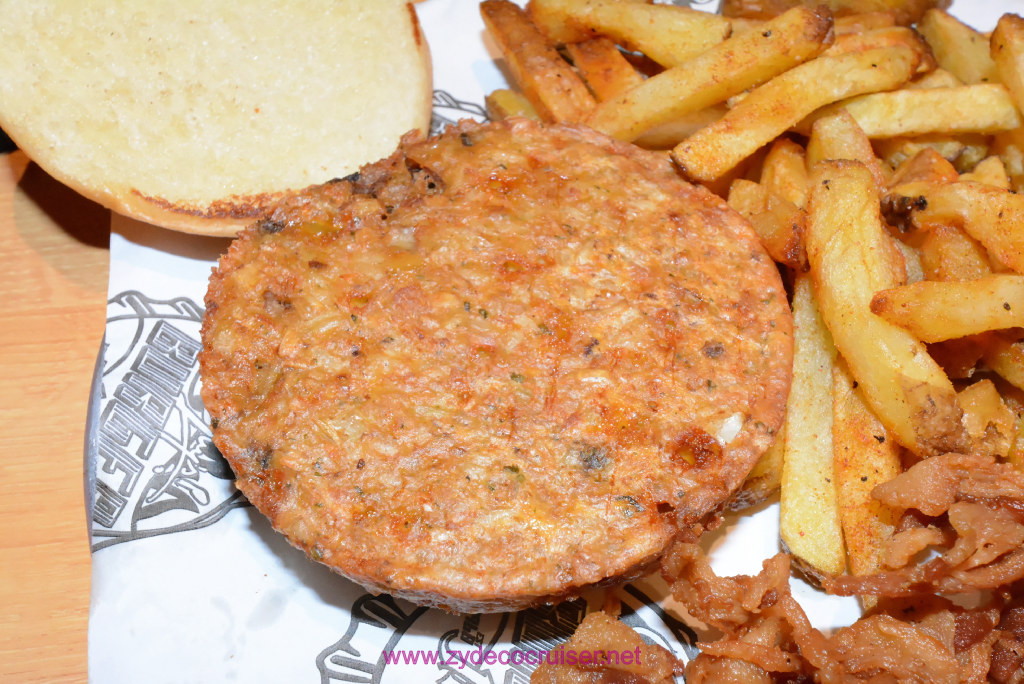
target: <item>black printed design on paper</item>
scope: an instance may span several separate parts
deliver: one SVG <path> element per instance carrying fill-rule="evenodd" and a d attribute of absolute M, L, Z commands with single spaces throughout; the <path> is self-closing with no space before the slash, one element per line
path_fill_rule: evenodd
<path fill-rule="evenodd" d="M 536 665 L 536 657 L 514 664 L 486 664 L 480 655 L 492 651 L 545 653 L 567 640 L 582 621 L 589 607 L 585 600 L 569 601 L 553 606 L 541 606 L 514 613 L 455 615 L 413 606 L 385 595 L 376 597 L 366 593 L 352 604 L 350 622 L 343 637 L 319 653 L 315 661 L 323 684 L 354 682 L 373 684 L 409 681 L 461 684 L 527 684 Z M 620 620 L 638 632 L 645 641 L 663 646 L 686 662 L 696 656 L 698 635 L 689 626 L 672 616 L 635 585 L 628 585 L 615 592 L 623 605 Z M 413 629 L 417 620 L 428 633 Z M 441 634 L 435 641 L 428 634 Z"/>
<path fill-rule="evenodd" d="M 93 457 L 95 472 L 92 518 L 93 552 L 126 541 L 205 527 L 222 518 L 232 508 L 249 505 L 234 486 L 231 469 L 211 441 L 208 416 L 199 397 L 198 353 L 202 347 L 198 336 L 204 309 L 191 299 L 154 300 L 137 291 L 125 291 L 109 300 L 101 386 L 101 404 L 96 452 Z"/>
<path fill-rule="evenodd" d="M 471 118 L 478 121 L 487 121 L 488 117 L 485 109 L 478 104 L 471 102 L 458 100 L 448 92 L 436 89 L 433 93 L 433 109 L 429 135 L 437 135 L 450 124 L 465 118 Z"/>

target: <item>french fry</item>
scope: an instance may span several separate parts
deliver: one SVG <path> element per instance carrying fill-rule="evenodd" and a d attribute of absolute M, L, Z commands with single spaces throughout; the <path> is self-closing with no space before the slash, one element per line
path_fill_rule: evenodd
<path fill-rule="evenodd" d="M 899 165 L 893 173 L 890 183 L 890 189 L 894 191 L 902 185 L 916 185 L 914 186 L 955 182 L 959 179 L 959 174 L 951 163 L 932 147 L 925 147 Z"/>
<path fill-rule="evenodd" d="M 925 279 L 936 281 L 970 281 L 990 275 L 992 271 L 986 250 L 975 240 L 958 227 L 953 225 L 939 225 L 928 231 L 920 247 L 922 268 Z"/>
<path fill-rule="evenodd" d="M 937 68 L 918 77 L 906 84 L 905 88 L 918 89 L 923 89 L 941 87 L 955 87 L 965 84 L 952 73 L 942 68 Z"/>
<path fill-rule="evenodd" d="M 1008 268 L 1024 274 L 1024 197 L 989 185 L 970 182 L 958 182 L 932 186 L 926 194 L 926 205 L 914 209 L 911 215 L 912 222 L 921 229 L 936 224 L 953 224 L 962 227 L 964 231 L 983 245 L 994 259 Z"/>
<path fill-rule="evenodd" d="M 870 496 L 874 487 L 890 480 L 901 472 L 901 459 L 897 443 L 866 405 L 855 382 L 843 364 L 837 364 L 833 371 L 833 429 L 832 436 L 834 453 L 833 470 L 850 572 L 856 576 L 882 571 L 885 545 L 899 520 L 899 513 Z"/>
<path fill-rule="evenodd" d="M 613 41 L 606 38 L 595 38 L 584 42 L 568 44 L 566 50 L 578 72 L 584 79 L 599 102 L 604 102 L 643 83 L 644 79 L 625 58 Z"/>
<path fill-rule="evenodd" d="M 870 170 L 880 188 L 885 187 L 888 181 L 889 171 L 876 156 L 868 138 L 850 114 L 843 109 L 832 114 L 819 118 L 814 122 L 807 149 L 807 164 L 812 167 L 819 161 L 830 159 L 843 159 L 859 161 Z"/>
<path fill-rule="evenodd" d="M 878 11 L 865 12 L 837 17 L 835 24 L 836 36 L 861 33 L 897 25 L 895 12 L 891 10 L 876 10 Z"/>
<path fill-rule="evenodd" d="M 765 452 L 757 462 L 743 483 L 730 505 L 734 510 L 755 505 L 766 500 L 779 490 L 781 483 L 784 458 L 785 436 L 785 423 L 776 434 L 776 440 Z"/>
<path fill-rule="evenodd" d="M 938 153 L 938 155 L 951 163 L 951 169 L 955 172 L 955 168 L 952 164 L 965 151 L 966 146 L 962 141 L 951 135 L 931 134 L 925 136 L 884 138 L 873 141 L 876 154 L 889 166 L 896 169 L 925 149 L 930 149 Z"/>
<path fill-rule="evenodd" d="M 670 149 L 694 133 L 721 118 L 728 110 L 724 103 L 700 110 L 648 130 L 633 141 L 636 145 L 650 149 L 664 150 Z"/>
<path fill-rule="evenodd" d="M 827 57 L 823 56 L 800 65 L 776 77 L 754 90 L 719 121 L 696 133 L 673 150 L 673 157 L 683 172 L 692 178 L 708 180 L 718 177 L 745 158 L 817 109 L 832 102 L 864 93 L 896 87 L 908 80 L 917 63 L 917 54 L 905 45 Z M 830 76 L 836 73 L 844 73 L 842 80 Z"/>
<path fill-rule="evenodd" d="M 990 40 L 990 53 L 998 80 L 1007 87 L 1014 102 L 1020 110 L 1024 112 L 1024 19 L 1016 15 L 1007 13 L 1000 18 Z"/>
<path fill-rule="evenodd" d="M 1024 341 L 1000 338 L 991 342 L 982 359 L 986 365 L 1008 382 L 1024 392 Z"/>
<path fill-rule="evenodd" d="M 854 378 L 859 382 L 868 405 L 899 442 L 922 456 L 958 450 L 965 442 L 953 385 L 920 342 L 905 330 L 871 313 L 870 302 L 873 293 L 899 285 L 899 275 L 885 255 L 892 250 L 879 213 L 879 199 L 873 177 L 861 163 L 845 161 L 820 162 L 812 171 L 805 241 L 822 316 Z"/>
<path fill-rule="evenodd" d="M 507 0 L 485 0 L 480 7 L 481 15 L 488 30 L 498 45 L 513 78 L 542 120 L 550 122 L 578 122 L 584 119 L 596 103 L 586 86 L 571 67 L 545 39 L 521 9 Z"/>
<path fill-rule="evenodd" d="M 964 412 L 963 422 L 970 440 L 970 452 L 1002 457 L 1006 457 L 1009 453 L 1016 433 L 1016 415 L 1008 408 L 991 380 L 983 379 L 963 389 L 958 395 L 958 400 Z"/>
<path fill-rule="evenodd" d="M 490 119 L 496 121 L 518 116 L 533 119 L 539 119 L 536 111 L 527 99 L 519 92 L 508 89 L 498 89 L 485 96 L 485 106 Z"/>
<path fill-rule="evenodd" d="M 792 7 L 801 5 L 810 6 L 824 4 L 839 16 L 881 13 L 891 13 L 895 22 L 900 24 L 909 25 L 919 20 L 924 12 L 930 8 L 948 6 L 948 0 L 826 0 L 822 2 L 818 0 L 723 0 L 722 13 L 728 17 L 770 18 Z"/>
<path fill-rule="evenodd" d="M 580 22 L 578 18 L 587 12 L 588 0 L 531 0 L 527 5 L 526 10 L 531 20 L 550 42 L 557 44 L 565 44 L 584 41 L 595 37 L 596 32 Z M 632 2 L 638 4 L 645 4 L 648 0 L 615 0 L 624 3 Z"/>
<path fill-rule="evenodd" d="M 831 38 L 831 16 L 827 13 L 798 8 L 768 22 L 762 31 L 744 33 L 720 43 L 688 62 L 651 77 L 641 85 L 618 97 L 601 104 L 586 121 L 589 126 L 622 140 L 633 140 L 649 129 L 716 104 L 739 92 L 763 82 L 820 53 Z"/>
<path fill-rule="evenodd" d="M 904 26 L 892 26 L 855 33 L 838 34 L 833 45 L 826 50 L 825 55 L 835 55 L 853 51 L 885 47 L 896 45 L 904 45 L 916 51 L 919 55 L 918 73 L 926 74 L 935 69 L 936 63 L 928 45 L 920 35 L 908 27 Z"/>
<path fill-rule="evenodd" d="M 761 182 L 769 191 L 802 209 L 806 203 L 808 175 L 805 149 L 789 138 L 782 137 L 775 140 L 767 153 L 762 167 Z"/>
<path fill-rule="evenodd" d="M 833 433 L 831 370 L 835 361 L 836 351 L 816 305 L 813 286 L 807 275 L 796 278 L 794 290 L 794 366 L 792 383 L 787 405 L 787 426 L 780 498 L 780 535 L 785 546 L 815 576 L 836 576 L 845 569 L 845 550 L 833 477 L 832 437 Z"/>
<path fill-rule="evenodd" d="M 888 321 L 909 331 L 918 339 L 930 343 L 996 330 L 1024 326 L 1024 275 L 995 274 L 975 280 L 961 281 L 923 281 L 877 292 L 871 300 L 871 311 Z"/>
<path fill-rule="evenodd" d="M 1019 128 L 1022 124 L 1022 119 L 1005 86 L 995 83 L 967 85 L 949 88 L 906 89 L 872 93 L 854 98 L 837 106 L 847 110 L 871 139 L 922 135 L 934 133 L 952 134 L 963 133 L 991 133 Z"/>
<path fill-rule="evenodd" d="M 960 80 L 967 84 L 996 82 L 995 65 L 989 54 L 989 41 L 981 34 L 940 9 L 933 9 L 926 11 L 916 27 L 930 45 L 940 66 L 956 75 Z"/>
<path fill-rule="evenodd" d="M 1010 190 L 1010 179 L 1006 169 L 1005 165 L 999 157 L 994 155 L 985 158 L 974 167 L 972 171 L 965 173 L 960 176 L 960 180 L 981 183 L 994 186 L 1004 190 Z"/>
<path fill-rule="evenodd" d="M 729 194 L 729 203 L 732 208 L 748 219 L 769 255 L 777 262 L 786 264 L 800 272 L 805 272 L 807 268 L 806 252 L 803 248 L 803 237 L 806 219 L 804 212 L 794 204 L 774 194 L 764 185 L 741 179 L 732 182 Z"/>
<path fill-rule="evenodd" d="M 673 5 L 654 5 L 616 0 L 532 0 L 529 9 L 532 18 L 554 42 L 576 42 L 597 35 L 605 36 L 630 49 L 642 52 L 649 58 L 666 67 L 676 66 L 701 53 L 728 37 L 731 31 L 730 22 L 721 16 Z"/>
<path fill-rule="evenodd" d="M 1011 189 L 1018 191 L 1024 190 L 1024 129 L 1019 128 L 1013 130 L 1001 132 L 993 136 L 990 153 L 999 156 L 1005 167 L 1011 182 Z"/>

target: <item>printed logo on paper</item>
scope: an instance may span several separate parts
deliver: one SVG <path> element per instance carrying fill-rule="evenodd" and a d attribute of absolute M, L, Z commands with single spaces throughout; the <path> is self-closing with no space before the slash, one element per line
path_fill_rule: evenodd
<path fill-rule="evenodd" d="M 211 441 L 208 416 L 199 397 L 198 354 L 201 348 L 199 332 L 204 309 L 191 299 L 154 300 L 137 291 L 125 291 L 109 300 L 101 386 L 101 406 L 94 459 L 95 483 L 92 505 L 92 551 L 127 541 L 208 526 L 223 517 L 232 508 L 249 505 L 233 484 L 234 475 Z"/>

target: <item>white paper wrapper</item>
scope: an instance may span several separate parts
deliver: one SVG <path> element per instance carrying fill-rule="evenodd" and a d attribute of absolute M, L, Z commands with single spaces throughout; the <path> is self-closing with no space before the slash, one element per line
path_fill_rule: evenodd
<path fill-rule="evenodd" d="M 588 610 L 601 608 L 602 591 L 582 600 L 510 614 L 456 616 L 371 594 L 313 562 L 287 544 L 235 489 L 230 470 L 211 444 L 207 416 L 199 399 L 197 357 L 202 306 L 209 271 L 229 242 L 174 233 L 115 216 L 112 227 L 108 320 L 93 401 L 86 472 L 89 490 L 93 571 L 89 634 L 89 674 L 93 682 L 527 682 L 533 665 L 473 664 L 473 652 L 545 650 L 566 639 Z M 463 117 L 483 119 L 483 96 L 506 82 L 490 52 L 475 0 L 427 0 L 416 7 L 432 50 L 436 87 L 434 128 Z M 693 656 L 696 633 L 674 609 L 660 580 L 652 578 L 615 590 L 623 605 L 623 620 L 685 660 Z M 778 505 L 769 505 L 729 520 L 711 539 L 716 570 L 728 574 L 757 572 L 763 559 L 778 551 Z M 850 623 L 860 614 L 855 600 L 830 598 L 794 579 L 794 591 L 817 627 L 830 628 Z M 961 2 L 959 16 L 982 28 L 991 28 L 1000 13 L 1023 2 Z M 385 651 L 432 653 L 439 663 L 386 664 Z M 714 10 L 715 2 L 694 4 Z"/>

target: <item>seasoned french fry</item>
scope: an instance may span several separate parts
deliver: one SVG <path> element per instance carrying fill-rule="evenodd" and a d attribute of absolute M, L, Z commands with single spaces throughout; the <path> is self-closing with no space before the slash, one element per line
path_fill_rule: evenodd
<path fill-rule="evenodd" d="M 837 35 L 835 42 L 824 54 L 829 55 L 836 55 L 846 52 L 885 47 L 896 45 L 904 45 L 916 51 L 919 55 L 918 73 L 927 74 L 936 67 L 936 63 L 928 45 L 920 35 L 908 27 L 902 26 L 891 26 L 855 33 L 848 33 L 841 35 Z"/>
<path fill-rule="evenodd" d="M 993 136 L 990 152 L 998 156 L 1003 162 L 1011 181 L 1011 189 L 1018 191 L 1024 190 L 1024 129 L 1019 128 L 1013 130 L 1001 132 Z"/>
<path fill-rule="evenodd" d="M 785 424 L 777 431 L 775 442 L 765 452 L 757 462 L 743 483 L 730 505 L 734 510 L 755 505 L 766 500 L 779 490 L 781 482 L 784 459 L 785 435 Z"/>
<path fill-rule="evenodd" d="M 873 93 L 854 98 L 837 106 L 847 110 L 871 139 L 921 135 L 933 133 L 953 134 L 962 133 L 991 133 L 1019 128 L 1022 124 L 1022 119 L 1005 86 L 998 84 L 976 84 L 947 88 L 907 89 Z"/>
<path fill-rule="evenodd" d="M 809 276 L 796 278 L 794 293 L 794 372 L 787 408 L 787 424 L 780 499 L 780 535 L 785 546 L 815 575 L 837 576 L 845 567 L 845 550 L 833 477 L 833 430 L 831 372 L 836 356 L 835 347 L 819 313 Z"/>
<path fill-rule="evenodd" d="M 876 156 L 868 138 L 850 114 L 843 109 L 832 114 L 819 118 L 813 125 L 807 148 L 807 164 L 812 167 L 819 161 L 830 159 L 843 159 L 860 161 L 871 171 L 879 187 L 885 187 L 888 181 L 889 171 Z"/>
<path fill-rule="evenodd" d="M 762 167 L 761 182 L 769 191 L 802 209 L 806 203 L 808 175 L 805 149 L 789 138 L 782 137 L 773 142 L 766 156 Z"/>
<path fill-rule="evenodd" d="M 982 358 L 985 364 L 1008 382 L 1018 388 L 1024 391 L 1024 341 L 1008 339 L 997 339 L 991 343 Z"/>
<path fill-rule="evenodd" d="M 999 81 L 1007 87 L 1014 102 L 1020 110 L 1024 112 L 1024 18 L 1008 12 L 1001 17 L 990 39 L 990 54 L 995 66 L 995 72 Z"/>
<path fill-rule="evenodd" d="M 831 16 L 827 13 L 800 8 L 790 11 L 766 24 L 763 31 L 744 33 L 720 43 L 686 63 L 653 76 L 637 88 L 600 105 L 587 120 L 587 124 L 618 139 L 632 140 L 653 127 L 706 108 L 773 77 L 821 52 L 831 37 Z"/>
<path fill-rule="evenodd" d="M 896 287 L 900 278 L 885 255 L 892 250 L 880 218 L 878 193 L 872 175 L 861 163 L 845 161 L 820 162 L 811 173 L 806 246 L 822 315 L 837 346 L 863 390 L 868 405 L 901 444 L 924 456 L 955 450 L 965 444 L 954 387 L 939 366 L 930 357 L 925 346 L 905 330 L 878 317 L 870 312 L 870 300 L 875 291 Z"/>
<path fill-rule="evenodd" d="M 729 110 L 724 104 L 720 104 L 700 110 L 648 130 L 633 141 L 637 145 L 645 148 L 662 150 L 670 149 L 694 133 L 721 118 Z"/>
<path fill-rule="evenodd" d="M 987 253 L 983 247 L 960 228 L 953 225 L 939 225 L 928 231 L 920 247 L 922 268 L 925 279 L 936 281 L 964 281 L 973 280 L 990 275 L 992 271 Z"/>
<path fill-rule="evenodd" d="M 606 38 L 596 38 L 567 45 L 566 49 L 574 65 L 600 103 L 604 102 L 643 83 L 644 79 L 624 57 L 614 42 Z"/>
<path fill-rule="evenodd" d="M 933 134 L 924 136 L 887 138 L 875 140 L 873 145 L 877 155 L 889 166 L 896 169 L 925 149 L 930 149 L 952 164 L 965 150 L 966 146 L 962 141 L 951 135 Z M 955 168 L 951 164 L 951 168 L 955 173 Z"/>
<path fill-rule="evenodd" d="M 930 46 L 940 66 L 956 75 L 962 81 L 967 84 L 996 82 L 995 66 L 989 54 L 989 41 L 981 34 L 940 9 L 931 9 L 926 12 L 917 25 L 918 31 L 923 35 Z"/>
<path fill-rule="evenodd" d="M 878 10 L 869 12 L 864 12 L 837 17 L 835 24 L 836 36 L 861 33 L 897 25 L 895 12 L 891 10 Z"/>
<path fill-rule="evenodd" d="M 960 176 L 960 180 L 983 183 L 1006 190 L 1010 190 L 1010 179 L 1005 166 L 1001 159 L 997 156 L 991 156 L 985 158 L 974 167 L 972 171 L 965 173 Z"/>
<path fill-rule="evenodd" d="M 507 89 L 498 89 L 485 96 L 485 106 L 490 119 L 496 121 L 518 116 L 534 119 L 539 119 L 536 111 L 527 99 L 519 92 Z"/>
<path fill-rule="evenodd" d="M 824 4 L 834 11 L 838 16 L 868 13 L 891 13 L 895 22 L 900 24 L 909 25 L 919 20 L 927 9 L 935 7 L 947 7 L 950 0 L 827 0 L 823 2 L 819 0 L 724 0 L 722 7 L 723 14 L 728 17 L 770 18 L 792 7 L 801 5 L 810 6 Z"/>
<path fill-rule="evenodd" d="M 925 147 L 899 165 L 893 172 L 889 188 L 894 189 L 905 184 L 934 184 L 954 182 L 960 178 L 953 165 L 937 151 L 930 147 Z"/>
<path fill-rule="evenodd" d="M 800 272 L 807 271 L 806 253 L 803 247 L 803 237 L 806 219 L 805 213 L 794 204 L 774 194 L 764 185 L 741 179 L 732 182 L 729 194 L 729 203 L 732 208 L 749 220 L 769 255 L 777 262 L 786 264 Z"/>
<path fill-rule="evenodd" d="M 964 412 L 963 422 L 970 440 L 970 452 L 1006 458 L 1011 448 L 1016 432 L 1016 417 L 1003 401 L 992 380 L 984 379 L 965 388 L 958 394 L 958 400 Z"/>
<path fill-rule="evenodd" d="M 550 41 L 556 44 L 564 44 L 584 41 L 594 37 L 596 32 L 580 22 L 578 18 L 586 13 L 589 0 L 531 0 L 527 5 L 526 9 L 532 21 Z M 624 3 L 644 4 L 648 0 L 615 0 Z"/>
<path fill-rule="evenodd" d="M 596 103 L 586 86 L 571 67 L 545 39 L 521 9 L 507 0 L 485 0 L 479 8 L 488 30 L 498 45 L 513 79 L 520 87 L 525 96 L 543 120 L 550 122 L 579 122 L 585 118 Z"/>
<path fill-rule="evenodd" d="M 915 208 L 911 215 L 913 223 L 922 229 L 935 224 L 957 224 L 987 249 L 991 257 L 1008 268 L 1024 274 L 1024 197 L 989 185 L 970 182 L 957 182 L 930 187 L 926 195 L 926 205 Z"/>
<path fill-rule="evenodd" d="M 917 54 L 905 45 L 827 57 L 823 56 L 795 67 L 755 89 L 720 120 L 696 133 L 673 150 L 673 157 L 684 173 L 692 178 L 709 180 L 717 177 L 820 107 L 835 101 L 859 94 L 895 87 L 907 81 L 917 64 Z M 844 73 L 843 79 L 831 78 L 833 73 Z"/>
<path fill-rule="evenodd" d="M 945 69 L 937 68 L 916 78 L 903 87 L 914 89 L 923 89 L 941 87 L 955 87 L 965 84 L 953 74 Z"/>
<path fill-rule="evenodd" d="M 900 513 L 874 499 L 870 494 L 876 485 L 889 481 L 902 471 L 898 444 L 865 404 L 860 392 L 844 364 L 837 364 L 833 371 L 833 430 L 832 435 L 834 454 L 833 469 L 850 572 L 855 575 L 871 574 L 883 569 L 884 548 L 898 521 Z"/>
<path fill-rule="evenodd" d="M 1024 275 L 996 274 L 975 280 L 963 281 L 923 281 L 877 292 L 871 300 L 871 311 L 888 321 L 909 331 L 918 339 L 930 343 L 977 334 L 982 332 L 1024 326 Z"/>
<path fill-rule="evenodd" d="M 531 16 L 551 40 L 558 42 L 575 42 L 597 35 L 605 36 L 630 49 L 642 52 L 649 58 L 666 67 L 676 66 L 705 51 L 729 36 L 731 29 L 729 21 L 720 16 L 675 5 L 654 5 L 616 0 L 532 0 L 529 9 Z"/>

